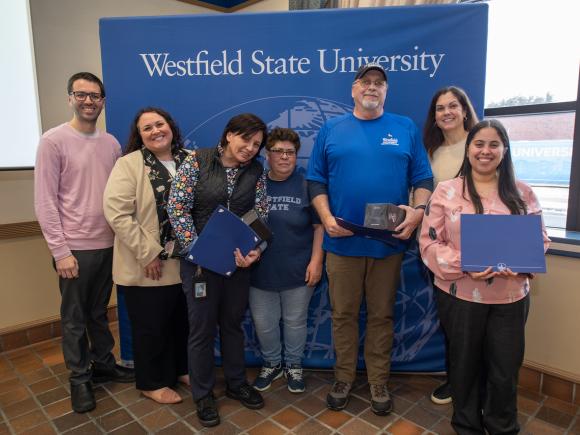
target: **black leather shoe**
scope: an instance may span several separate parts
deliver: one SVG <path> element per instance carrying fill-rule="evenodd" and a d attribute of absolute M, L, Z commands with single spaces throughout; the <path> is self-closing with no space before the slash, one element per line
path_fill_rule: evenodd
<path fill-rule="evenodd" d="M 101 383 L 111 381 L 121 383 L 133 383 L 135 379 L 134 369 L 127 368 L 116 364 L 113 368 L 97 367 L 98 366 L 93 367 L 92 378 L 91 378 L 94 383 Z"/>
<path fill-rule="evenodd" d="M 91 383 L 89 382 L 85 382 L 77 385 L 72 384 L 70 385 L 71 393 L 71 400 L 72 408 L 75 412 L 80 413 L 84 413 L 93 410 L 96 406 L 96 402 Z"/>
<path fill-rule="evenodd" d="M 199 421 L 202 426 L 207 427 L 212 427 L 217 425 L 220 423 L 220 419 L 215 398 L 211 391 L 209 394 L 202 398 L 196 401 L 197 409 L 197 416 Z"/>
<path fill-rule="evenodd" d="M 250 409 L 259 409 L 264 407 L 264 401 L 260 393 L 252 387 L 246 383 L 245 383 L 236 389 L 230 389 L 229 386 L 226 390 L 226 396 L 230 398 L 235 400 L 239 400 L 241 404 Z"/>

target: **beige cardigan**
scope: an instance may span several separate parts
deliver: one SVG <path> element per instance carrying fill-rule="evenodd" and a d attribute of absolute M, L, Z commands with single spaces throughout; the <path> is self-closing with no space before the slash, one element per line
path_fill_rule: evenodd
<path fill-rule="evenodd" d="M 145 287 L 171 285 L 180 283 L 179 266 L 179 260 L 171 259 L 163 261 L 162 276 L 158 282 L 145 277 L 144 272 L 144 267 L 154 260 L 162 250 L 159 237 L 159 224 L 153 190 L 147 172 L 141 152 L 137 151 L 118 159 L 110 175 L 105 189 L 103 202 L 105 218 L 115 233 L 113 264 L 113 279 L 116 284 L 128 286 L 141 286 Z"/>

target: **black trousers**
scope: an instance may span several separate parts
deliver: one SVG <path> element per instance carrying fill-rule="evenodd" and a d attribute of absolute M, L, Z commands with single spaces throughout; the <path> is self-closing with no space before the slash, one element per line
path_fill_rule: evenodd
<path fill-rule="evenodd" d="M 113 247 L 105 249 L 91 250 L 78 250 L 72 251 L 72 255 L 77 259 L 79 267 L 79 277 L 74 279 L 67 279 L 59 277 L 59 285 L 62 298 L 60 311 L 62 324 L 62 345 L 64 358 L 67 368 L 71 371 L 70 382 L 76 385 L 89 381 L 91 374 L 90 370 L 91 362 L 100 367 L 114 367 L 115 359 L 111 352 L 114 346 L 114 340 L 109 328 L 107 314 L 107 306 L 110 299 L 112 288 L 112 261 Z"/>
<path fill-rule="evenodd" d="M 445 347 L 445 365 L 447 378 L 447 382 L 449 382 L 449 378 L 450 376 L 449 372 L 450 368 L 449 357 L 449 340 L 443 324 L 440 321 L 441 330 L 443 334 Z M 435 285 L 435 277 L 432 271 L 426 268 L 426 270 L 430 278 L 431 285 L 432 285 L 435 297 L 437 298 L 436 292 L 440 291 Z"/>
<path fill-rule="evenodd" d="M 218 325 L 220 336 L 220 345 L 224 375 L 229 388 L 236 389 L 246 381 L 244 354 L 244 335 L 241 324 L 245 312 L 247 308 L 249 295 L 250 273 L 249 269 L 239 269 L 228 278 L 201 268 L 201 274 L 196 276 L 197 266 L 187 261 L 181 260 L 181 276 L 187 301 L 190 330 L 188 347 L 192 396 L 195 401 L 202 398 L 213 390 L 215 383 L 214 345 Z M 206 297 L 195 297 L 195 283 L 205 283 Z"/>
<path fill-rule="evenodd" d="M 133 352 L 135 366 L 136 388 L 145 392 L 176 385 L 177 377 L 188 374 L 187 349 L 187 341 L 189 329 L 186 300 L 180 284 L 166 286 L 146 287 L 116 285 L 124 291 L 128 315 L 131 323 Z"/>
<path fill-rule="evenodd" d="M 523 360 L 525 344 L 525 324 L 529 310 L 529 295 L 517 302 L 506 304 L 482 304 L 460 300 L 437 288 L 438 308 L 439 316 L 449 338 L 450 379 L 454 410 L 451 423 L 458 434 L 492 434 L 514 434 L 519 432 L 519 425 L 517 419 L 517 390 L 518 374 Z"/>

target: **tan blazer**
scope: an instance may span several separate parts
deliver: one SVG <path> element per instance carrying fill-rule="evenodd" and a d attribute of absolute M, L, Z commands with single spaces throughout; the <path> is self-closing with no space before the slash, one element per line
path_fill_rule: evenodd
<path fill-rule="evenodd" d="M 110 175 L 105 189 L 103 202 L 105 218 L 115 233 L 113 264 L 113 279 L 116 284 L 128 286 L 142 286 L 147 287 L 154 286 L 173 285 L 181 282 L 179 271 L 179 260 L 171 259 L 163 261 L 162 276 L 158 282 L 145 277 L 144 272 L 144 267 L 154 260 L 162 250 L 159 237 L 159 224 L 153 190 L 147 172 L 141 152 L 137 151 L 118 159 Z"/>

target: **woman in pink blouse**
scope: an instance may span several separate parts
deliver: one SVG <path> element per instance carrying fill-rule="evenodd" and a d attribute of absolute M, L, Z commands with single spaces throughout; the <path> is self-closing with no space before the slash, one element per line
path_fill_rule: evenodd
<path fill-rule="evenodd" d="M 451 424 L 459 434 L 496 434 L 517 433 L 519 429 L 517 418 L 517 379 L 524 353 L 524 329 L 529 307 L 529 279 L 534 276 L 515 273 L 508 269 L 502 272 L 494 272 L 489 268 L 482 272 L 463 272 L 461 268 L 460 214 L 542 214 L 536 196 L 528 185 L 515 179 L 507 133 L 502 124 L 495 120 L 485 120 L 475 125 L 466 138 L 466 154 L 458 177 L 438 184 L 426 209 L 420 236 L 420 247 L 423 261 L 434 274 L 440 320 L 448 335 L 451 390 L 454 408 Z M 549 240 L 544 227 L 544 248 L 548 247 Z"/>

